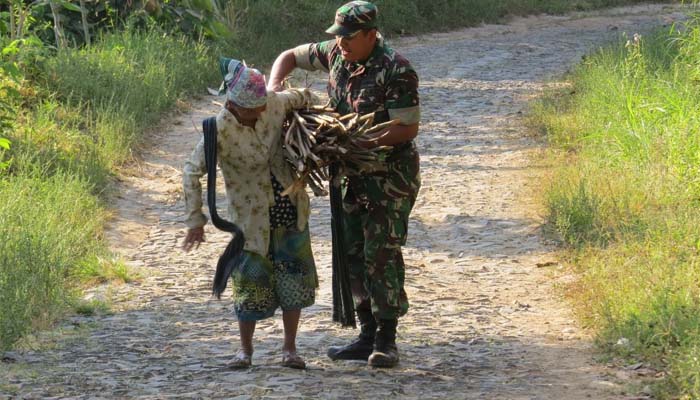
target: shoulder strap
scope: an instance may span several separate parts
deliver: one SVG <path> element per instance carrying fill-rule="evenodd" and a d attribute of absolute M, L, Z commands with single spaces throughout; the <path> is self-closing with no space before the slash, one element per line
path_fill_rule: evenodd
<path fill-rule="evenodd" d="M 215 116 L 203 120 L 205 161 L 207 173 L 207 202 L 212 222 L 214 226 L 223 231 L 230 232 L 233 234 L 233 238 L 227 246 L 224 252 L 220 257 L 218 262 L 213 284 L 213 293 L 219 298 L 226 288 L 229 277 L 235 268 L 239 266 L 242 260 L 243 249 L 245 241 L 244 235 L 240 228 L 235 224 L 220 217 L 218 214 L 216 206 L 216 175 L 217 153 L 217 129 Z"/>
<path fill-rule="evenodd" d="M 205 160 L 207 175 L 207 202 L 209 209 L 212 222 L 218 229 L 228 232 L 233 232 L 237 227 L 230 222 L 225 220 L 218 215 L 216 204 L 216 175 L 217 153 L 217 126 L 215 117 L 210 117 L 203 121 L 204 146 L 205 154 Z"/>
<path fill-rule="evenodd" d="M 329 185 L 330 195 L 331 223 L 332 243 L 332 295 L 333 311 L 332 318 L 334 322 L 338 322 L 343 326 L 349 326 L 356 327 L 355 314 L 350 282 L 349 265 L 344 236 L 342 202 L 342 191 L 340 185 L 331 184 Z M 329 170 L 331 178 L 332 183 L 339 174 L 339 168 L 337 163 L 332 163 Z"/>

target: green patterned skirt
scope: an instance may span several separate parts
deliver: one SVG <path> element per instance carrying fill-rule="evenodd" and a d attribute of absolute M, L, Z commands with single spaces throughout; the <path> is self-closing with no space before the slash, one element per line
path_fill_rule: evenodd
<path fill-rule="evenodd" d="M 271 230 L 270 246 L 267 257 L 253 252 L 244 251 L 244 260 L 240 268 L 232 273 L 234 309 L 237 318 L 242 321 L 255 321 L 271 317 L 279 306 L 283 310 L 291 310 L 304 308 L 314 304 L 318 280 L 315 264 L 311 249 L 308 226 L 301 232 L 294 226 L 289 227 L 276 227 Z"/>

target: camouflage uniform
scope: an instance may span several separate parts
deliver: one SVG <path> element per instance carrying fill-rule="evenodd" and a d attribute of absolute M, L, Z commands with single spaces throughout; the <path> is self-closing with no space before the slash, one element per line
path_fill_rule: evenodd
<path fill-rule="evenodd" d="M 344 197 L 343 201 L 346 247 L 349 253 L 353 297 L 357 311 L 371 311 L 377 319 L 394 319 L 407 313 L 408 301 L 404 288 L 405 268 L 400 247 L 406 243 L 408 218 L 420 186 L 419 157 L 415 144 L 411 141 L 397 145 L 383 156 L 387 171 L 346 177 L 343 186 Z M 335 40 L 301 45 L 294 49 L 297 66 L 309 70 L 323 70 L 329 72 L 328 93 L 333 107 L 342 114 L 354 112 L 362 114 L 376 112 L 375 122 L 379 123 L 398 118 L 405 125 L 419 123 L 418 76 L 407 60 L 390 48 L 378 33 L 378 41 L 368 59 L 361 63 L 344 61 Z M 362 19 L 362 7 L 355 6 L 346 10 L 342 6 L 336 15 L 336 27 L 346 22 L 348 18 Z M 358 16 L 350 14 L 360 9 Z M 329 33 L 344 34 L 338 31 Z"/>

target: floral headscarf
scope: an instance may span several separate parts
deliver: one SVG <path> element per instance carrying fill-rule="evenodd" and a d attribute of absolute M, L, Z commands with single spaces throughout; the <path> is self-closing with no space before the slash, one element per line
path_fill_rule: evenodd
<path fill-rule="evenodd" d="M 265 77 L 261 72 L 256 69 L 247 67 L 244 62 L 238 60 L 221 57 L 219 63 L 221 72 L 224 78 L 220 94 L 226 93 L 227 98 L 238 106 L 246 108 L 255 108 L 260 107 L 266 104 L 266 98 L 267 94 Z"/>

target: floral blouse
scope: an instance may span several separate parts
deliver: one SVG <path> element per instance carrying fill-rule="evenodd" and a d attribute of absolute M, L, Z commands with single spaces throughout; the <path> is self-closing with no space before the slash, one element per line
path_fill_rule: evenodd
<path fill-rule="evenodd" d="M 270 176 L 271 172 L 285 188 L 293 184 L 293 175 L 289 165 L 284 159 L 284 153 L 281 145 L 282 127 L 286 114 L 290 111 L 312 103 L 316 97 L 307 89 L 290 89 L 280 92 L 267 92 L 267 108 L 261 115 L 253 128 L 242 125 L 228 110 L 222 108 L 216 119 L 218 132 L 217 137 L 217 160 L 223 176 L 226 190 L 229 220 L 239 226 L 245 234 L 246 241 L 244 249 L 264 255 L 268 252 L 270 236 L 269 207 L 274 204 L 274 192 Z M 191 156 L 184 166 L 183 178 L 186 212 L 185 224 L 190 228 L 203 227 L 208 219 L 202 212 L 202 186 L 200 180 L 206 173 L 204 150 L 204 142 L 203 137 L 196 146 Z M 297 211 L 297 229 L 302 230 L 307 226 L 309 211 L 309 199 L 306 192 L 300 190 L 289 196 Z"/>

